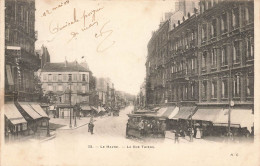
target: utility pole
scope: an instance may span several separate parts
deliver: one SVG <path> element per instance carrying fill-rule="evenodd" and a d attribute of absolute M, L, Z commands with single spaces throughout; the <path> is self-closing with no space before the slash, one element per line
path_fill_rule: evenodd
<path fill-rule="evenodd" d="M 229 104 L 228 102 L 229 107 L 228 114 L 228 136 L 230 140 L 231 138 L 231 131 L 230 127 L 231 123 L 231 102 L 232 98 L 231 89 L 231 67 L 229 67 L 229 71 L 228 84 L 228 98 Z"/>
<path fill-rule="evenodd" d="M 69 94 L 70 108 L 70 128 L 72 128 L 72 120 L 71 117 L 72 119 L 71 114 L 71 94 L 72 96 L 71 91 L 71 78 L 68 79 L 70 79 L 69 82 L 70 87 Z"/>

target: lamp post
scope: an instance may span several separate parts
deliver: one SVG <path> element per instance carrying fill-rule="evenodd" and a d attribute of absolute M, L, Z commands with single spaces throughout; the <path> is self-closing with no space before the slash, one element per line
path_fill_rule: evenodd
<path fill-rule="evenodd" d="M 75 120 L 74 123 L 74 127 L 77 127 L 77 121 L 76 123 L 77 113 L 77 108 L 78 110 L 77 102 L 74 108 L 74 110 L 75 114 L 74 112 L 75 117 L 74 115 Z"/>
<path fill-rule="evenodd" d="M 71 114 L 71 94 L 72 96 L 71 91 L 71 83 L 72 85 L 71 81 L 71 77 L 69 75 L 69 87 L 70 85 L 69 92 L 69 96 L 70 108 L 69 106 L 70 112 L 70 128 L 72 128 L 72 120 L 71 117 L 72 119 Z"/>

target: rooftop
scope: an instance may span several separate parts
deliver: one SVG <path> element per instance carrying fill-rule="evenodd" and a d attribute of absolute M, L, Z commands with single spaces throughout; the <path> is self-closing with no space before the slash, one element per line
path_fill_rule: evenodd
<path fill-rule="evenodd" d="M 89 69 L 85 67 L 84 67 L 76 61 L 72 62 L 69 62 L 65 61 L 67 62 L 55 63 L 46 63 L 43 68 L 42 71 L 43 72 L 89 72 Z"/>

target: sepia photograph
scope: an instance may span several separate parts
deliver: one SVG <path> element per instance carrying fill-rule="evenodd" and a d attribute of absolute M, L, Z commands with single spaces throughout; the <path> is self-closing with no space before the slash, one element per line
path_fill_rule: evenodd
<path fill-rule="evenodd" d="M 259 24 L 259 3 L 255 0 L 130 0 L 125 1 L 115 0 L 0 0 L 1 19 L 0 24 L 1 33 L 0 50 L 1 72 L 0 76 L 1 102 L 1 149 L 0 166 L 74 166 L 78 165 L 133 166 L 183 165 L 206 166 L 259 166 L 259 116 L 257 103 L 256 62 L 256 36 Z"/>

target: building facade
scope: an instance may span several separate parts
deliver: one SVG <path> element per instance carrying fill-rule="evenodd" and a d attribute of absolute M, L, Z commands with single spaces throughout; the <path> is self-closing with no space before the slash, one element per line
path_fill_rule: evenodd
<path fill-rule="evenodd" d="M 37 85 L 37 81 L 34 74 L 40 67 L 40 61 L 39 57 L 35 52 L 35 42 L 37 39 L 37 33 L 35 30 L 35 0 L 6 0 L 5 3 L 5 103 L 4 107 L 5 117 L 5 140 L 6 142 L 18 139 L 25 135 L 34 134 L 40 134 L 40 132 L 44 130 L 37 130 L 41 127 L 47 127 L 47 135 L 49 135 L 48 123 L 49 117 L 43 110 L 38 103 L 40 99 L 41 94 L 37 91 L 35 89 Z M 45 131 L 44 134 L 46 136 Z"/>
<path fill-rule="evenodd" d="M 56 103 L 58 110 L 58 116 L 64 117 L 68 117 L 70 112 L 70 108 L 76 104 L 89 104 L 89 85 L 90 71 L 88 70 L 77 62 L 69 62 L 65 61 L 64 63 L 47 63 L 40 72 L 40 76 L 43 93 L 46 95 L 54 94 Z"/>
<path fill-rule="evenodd" d="M 254 8 L 254 1 L 239 1 L 201 0 L 199 4 L 199 9 L 195 9 L 193 14 L 189 12 L 187 17 L 184 17 L 171 27 L 170 20 L 165 20 L 164 23 L 160 23 L 159 29 L 153 34 L 148 44 L 148 53 L 146 65 L 146 94 L 147 104 L 153 106 L 157 105 L 161 106 L 172 105 L 180 107 L 184 107 L 190 106 L 195 109 L 191 111 L 190 115 L 194 114 L 194 118 L 199 121 L 210 121 L 214 123 L 216 119 L 206 119 L 213 113 L 223 114 L 222 120 L 218 120 L 217 125 L 227 124 L 228 113 L 223 113 L 223 110 L 229 110 L 233 115 L 230 121 L 240 121 L 244 121 L 238 116 L 250 117 L 249 123 L 253 123 L 252 116 L 254 109 Z M 248 130 L 251 128 L 246 126 Z"/>
<path fill-rule="evenodd" d="M 35 53 L 35 42 L 37 39 L 37 33 L 35 30 L 35 0 L 22 1 L 8 0 L 5 3 L 5 42 L 5 73 L 6 77 L 5 88 L 5 100 L 9 101 L 14 99 L 14 94 L 17 94 L 17 98 L 21 101 L 32 101 L 38 98 L 34 92 L 34 72 L 40 68 L 40 61 L 39 57 Z"/>

